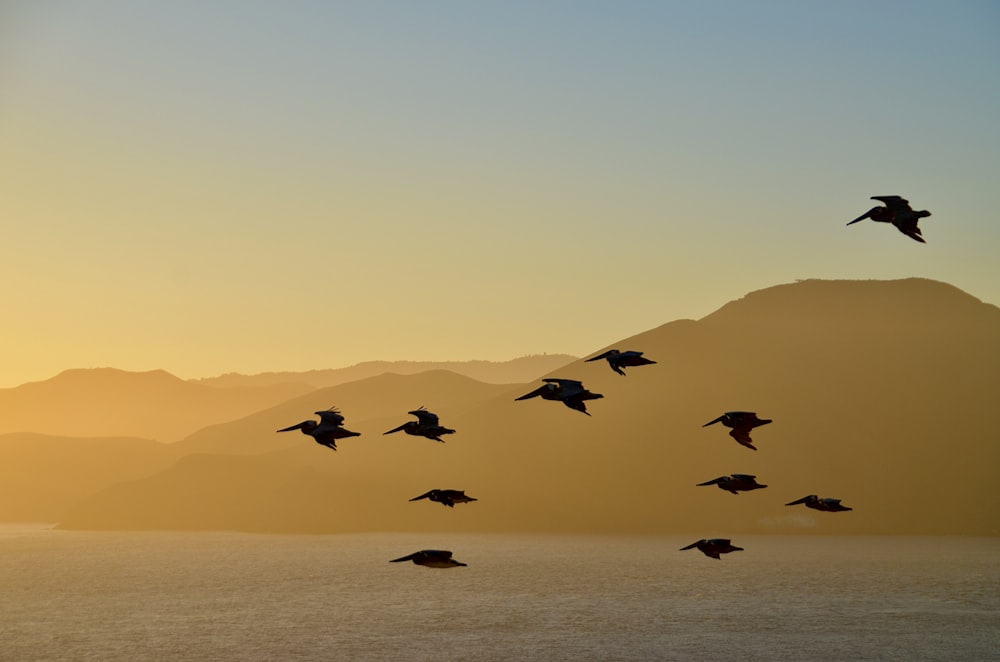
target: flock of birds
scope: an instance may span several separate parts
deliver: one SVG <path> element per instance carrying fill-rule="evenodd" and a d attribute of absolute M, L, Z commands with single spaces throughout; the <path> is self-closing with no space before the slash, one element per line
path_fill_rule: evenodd
<path fill-rule="evenodd" d="M 928 210 L 914 211 L 908 201 L 899 196 L 871 196 L 885 205 L 874 207 L 846 225 L 850 225 L 865 219 L 892 224 L 902 233 L 918 242 L 925 243 L 917 221 L 931 215 Z M 571 409 L 588 415 L 586 401 L 603 398 L 602 394 L 594 393 L 585 388 L 581 381 L 561 378 L 545 378 L 541 387 L 514 399 L 518 401 L 536 398 L 560 402 Z M 335 407 L 327 410 L 315 412 L 320 418 L 319 422 L 310 419 L 277 431 L 282 432 L 297 430 L 311 437 L 319 444 L 336 451 L 337 440 L 361 435 L 343 427 L 345 419 Z M 730 429 L 729 435 L 742 446 L 757 451 L 750 434 L 755 428 L 772 423 L 772 419 L 760 419 L 754 411 L 729 411 L 701 426 L 706 427 L 719 423 Z M 443 443 L 442 436 L 455 433 L 454 429 L 442 426 L 437 415 L 421 407 L 407 413 L 417 418 L 382 433 L 386 435 L 401 432 Z M 454 568 L 468 565 L 454 559 L 451 550 L 424 549 L 390 561 L 394 563 L 410 561 L 414 564 L 431 568 Z M 612 370 L 622 376 L 626 376 L 625 368 L 656 364 L 640 351 L 611 349 L 585 361 L 606 360 Z M 696 485 L 701 486 L 714 485 L 733 494 L 769 487 L 757 482 L 755 475 L 731 473 Z M 432 489 L 408 501 L 429 500 L 453 509 L 455 504 L 469 503 L 478 500 L 466 495 L 463 490 L 447 489 Z M 725 538 L 701 539 L 686 546 L 680 550 L 697 549 L 710 558 L 720 559 L 722 554 L 744 550 Z M 800 504 L 822 512 L 845 512 L 853 509 L 843 505 L 839 499 L 811 494 L 784 505 L 791 506 Z"/>

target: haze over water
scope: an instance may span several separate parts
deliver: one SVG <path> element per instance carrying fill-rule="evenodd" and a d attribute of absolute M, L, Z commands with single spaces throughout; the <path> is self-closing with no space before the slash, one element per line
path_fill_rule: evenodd
<path fill-rule="evenodd" d="M 1 659 L 18 660 L 460 660 L 696 660 L 735 656 L 749 660 L 984 660 L 994 657 L 1000 643 L 1000 540 L 994 538 L 909 537 L 745 536 L 738 540 L 746 549 L 713 561 L 696 551 L 677 551 L 694 538 L 682 536 L 563 536 L 382 534 L 322 536 L 280 536 L 227 533 L 63 533 L 27 524 L 0 527 L 0 603 Z M 387 560 L 443 540 L 468 567 L 437 571 Z"/>

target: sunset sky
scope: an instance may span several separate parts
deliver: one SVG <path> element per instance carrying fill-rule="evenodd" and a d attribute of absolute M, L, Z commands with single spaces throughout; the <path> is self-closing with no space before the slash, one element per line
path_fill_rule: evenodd
<path fill-rule="evenodd" d="M 989 303 L 1000 304 L 1000 223 L 994 203 L 1000 183 L 1000 5 L 992 0 L 956 2 L 773 1 L 665 2 L 351 2 L 6 0 L 0 3 L 0 269 L 3 313 L 0 388 L 47 378 L 67 368 L 165 369 L 181 377 L 338 367 L 366 360 L 508 359 L 537 352 L 582 354 L 677 318 L 698 318 L 751 290 L 805 278 L 885 279 L 917 276 L 946 281 Z M 844 226 L 886 194 L 899 194 L 934 215 L 922 221 L 926 246 L 872 221 Z"/>

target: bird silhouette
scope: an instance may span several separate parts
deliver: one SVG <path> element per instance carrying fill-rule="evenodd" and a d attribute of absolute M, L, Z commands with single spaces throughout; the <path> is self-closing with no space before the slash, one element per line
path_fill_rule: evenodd
<path fill-rule="evenodd" d="M 478 499 L 467 496 L 463 490 L 443 489 L 433 489 L 421 495 L 408 500 L 412 502 L 423 499 L 428 499 L 433 502 L 438 502 L 452 509 L 456 503 L 470 503 Z"/>
<path fill-rule="evenodd" d="M 785 504 L 787 506 L 803 504 L 810 508 L 826 512 L 840 512 L 853 510 L 852 508 L 841 505 L 841 500 L 833 498 L 820 498 L 816 495 L 812 494 Z"/>
<path fill-rule="evenodd" d="M 682 551 L 696 548 L 707 556 L 716 559 L 721 559 L 720 554 L 729 553 L 735 551 L 743 551 L 743 548 L 732 545 L 730 539 L 714 538 L 712 539 L 702 539 L 680 549 Z"/>
<path fill-rule="evenodd" d="M 758 418 L 755 412 L 733 411 L 727 412 L 715 419 L 701 426 L 706 427 L 720 422 L 725 426 L 731 428 L 730 435 L 740 444 L 753 450 L 757 450 L 752 441 L 750 435 L 750 431 L 754 428 L 771 423 L 772 419 L 762 419 Z"/>
<path fill-rule="evenodd" d="M 443 550 L 422 550 L 406 556 L 391 560 L 392 563 L 411 561 L 415 564 L 431 568 L 449 568 L 465 566 L 468 565 L 453 559 L 451 551 Z"/>
<path fill-rule="evenodd" d="M 736 494 L 740 491 L 749 491 L 764 488 L 768 486 L 757 483 L 756 476 L 744 474 L 734 474 L 726 476 L 722 476 L 709 481 L 697 484 L 699 486 L 715 485 L 721 489 Z"/>
<path fill-rule="evenodd" d="M 336 440 L 356 436 L 361 434 L 342 428 L 345 419 L 333 406 L 329 410 L 313 412 L 320 416 L 320 421 L 310 420 L 303 421 L 295 425 L 277 430 L 277 432 L 285 432 L 298 429 L 304 434 L 312 436 L 317 443 L 336 451 Z"/>
<path fill-rule="evenodd" d="M 407 435 L 422 436 L 432 440 L 444 443 L 440 436 L 442 435 L 455 433 L 455 429 L 450 429 L 440 425 L 438 416 L 422 407 L 408 412 L 408 413 L 417 417 L 418 421 L 409 421 L 393 429 L 382 434 L 386 435 L 400 431 L 404 431 Z"/>
<path fill-rule="evenodd" d="M 606 359 L 611 368 L 618 374 L 622 376 L 626 376 L 626 372 L 622 368 L 654 364 L 657 362 L 643 357 L 643 352 L 639 351 L 629 350 L 622 352 L 616 349 L 612 349 L 586 360 L 586 362 L 596 361 L 602 359 Z"/>
<path fill-rule="evenodd" d="M 870 219 L 877 222 L 891 223 L 902 233 L 920 243 L 926 243 L 918 226 L 919 219 L 931 216 L 928 210 L 914 211 L 907 200 L 899 196 L 892 195 L 890 196 L 872 196 L 871 199 L 882 201 L 885 206 L 876 206 L 846 225 L 850 225 L 865 219 Z"/>
<path fill-rule="evenodd" d="M 579 411 L 589 416 L 585 403 L 586 400 L 599 399 L 604 395 L 593 393 L 584 388 L 581 381 L 556 378 L 547 378 L 542 380 L 547 383 L 527 394 L 514 399 L 517 400 L 524 400 L 540 396 L 544 399 L 549 400 L 560 401 L 569 408 Z"/>

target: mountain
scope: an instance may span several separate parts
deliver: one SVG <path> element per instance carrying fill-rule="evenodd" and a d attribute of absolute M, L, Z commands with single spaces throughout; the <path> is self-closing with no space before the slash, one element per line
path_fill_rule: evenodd
<path fill-rule="evenodd" d="M 526 382 L 572 362 L 577 358 L 563 353 L 526 356 L 503 362 L 481 361 L 455 361 L 439 362 L 417 361 L 377 361 L 363 362 L 344 368 L 316 370 L 301 372 L 271 372 L 249 375 L 234 373 L 197 380 L 201 384 L 224 387 L 245 386 L 265 386 L 286 383 L 306 384 L 314 388 L 323 388 L 389 373 L 407 375 L 436 370 L 445 370 L 466 376 L 477 381 L 494 384 L 504 384 Z"/>
<path fill-rule="evenodd" d="M 1000 310 L 946 284 L 920 279 L 893 281 L 802 281 L 753 292 L 698 321 L 678 320 L 614 343 L 617 348 L 641 350 L 658 363 L 615 375 L 604 362 L 577 361 L 551 374 L 580 380 L 605 398 L 588 403 L 592 418 L 544 399 L 513 400 L 537 386 L 536 381 L 467 400 L 463 409 L 441 420 L 459 431 L 444 444 L 378 433 L 406 419 L 384 416 L 375 404 L 385 391 L 374 386 L 350 403 L 327 399 L 309 406 L 342 405 L 349 427 L 364 433 L 332 453 L 310 442 L 279 447 L 248 443 L 257 455 L 220 455 L 212 444 L 151 477 L 115 485 L 80 501 L 61 522 L 65 528 L 225 528 L 255 531 L 478 531 L 683 532 L 699 537 L 727 537 L 741 533 L 910 534 L 1000 534 L 996 516 L 1000 498 L 989 486 L 1000 460 L 992 414 L 1000 387 Z M 753 431 L 757 452 L 738 445 L 720 425 L 702 427 L 723 411 L 752 410 L 775 422 Z M 697 483 L 730 473 L 754 473 L 768 488 L 737 495 Z M 432 488 L 463 489 L 480 501 L 451 509 L 425 501 L 410 503 L 408 499 Z M 266 432 L 220 424 L 212 432 L 216 445 L 245 434 L 268 438 L 275 426 L 299 420 L 271 411 Z M 783 504 L 808 494 L 842 498 L 852 513 L 823 513 Z M 435 409 L 434 392 L 426 391 L 415 402 Z"/>
<path fill-rule="evenodd" d="M 28 383 L 14 388 L 0 389 L 0 434 L 12 432 L 32 432 L 57 436 L 88 437 L 139 437 L 164 441 L 176 440 L 208 425 L 236 419 L 258 410 L 303 394 L 313 389 L 307 385 L 287 383 L 256 387 L 219 388 L 182 380 L 164 371 L 131 372 L 109 368 L 67 370 L 48 380 Z"/>
<path fill-rule="evenodd" d="M 71 438 L 29 433 L 0 434 L 0 521 L 58 521 L 70 505 L 112 484 L 146 477 L 169 467 L 177 459 L 170 454 L 167 445 L 144 439 L 123 437 Z"/>

